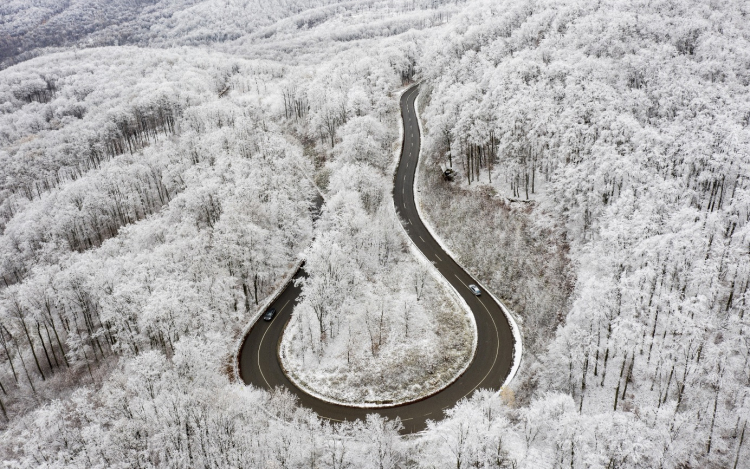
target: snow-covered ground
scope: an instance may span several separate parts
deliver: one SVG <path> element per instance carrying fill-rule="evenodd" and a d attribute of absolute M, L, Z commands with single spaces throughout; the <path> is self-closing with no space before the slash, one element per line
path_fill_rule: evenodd
<path fill-rule="evenodd" d="M 392 202 L 391 177 L 373 177 L 374 167 L 340 160 L 343 155 L 335 152 L 333 161 L 327 165 L 330 178 L 328 203 L 317 226 L 321 236 L 308 251 L 308 269 L 313 275 L 304 283 L 302 300 L 286 329 L 279 347 L 281 363 L 288 377 L 308 393 L 330 402 L 365 407 L 392 406 L 420 399 L 439 391 L 457 379 L 470 363 L 476 347 L 477 333 L 472 313 L 460 297 L 413 245 L 397 219 Z M 355 142 L 360 154 L 364 153 L 360 133 L 363 127 L 369 130 L 370 162 L 380 161 L 385 174 L 393 174 L 398 162 L 403 128 L 398 110 L 398 100 L 393 98 L 391 115 L 399 117 L 390 121 L 399 127 L 399 136 L 392 145 L 386 145 L 389 134 L 372 122 L 345 126 L 340 148 Z M 389 148 L 395 148 L 392 160 L 388 162 Z M 404 252 L 406 246 L 410 247 L 413 257 Z"/>
<path fill-rule="evenodd" d="M 750 403 L 747 381 L 748 358 L 750 147 L 748 8 L 742 1 L 486 0 L 356 0 L 331 4 L 310 0 L 95 1 L 11 0 L 0 4 L 0 67 L 22 61 L 0 72 L 0 421 L 0 459 L 12 467 L 311 467 L 330 462 L 338 467 L 725 468 L 747 468 Z M 331 215 L 316 227 L 328 243 L 313 247 L 314 269 L 298 319 L 308 321 L 309 350 L 340 352 L 348 317 L 366 316 L 357 349 L 372 355 L 399 348 L 400 310 L 388 307 L 381 340 L 374 340 L 381 299 L 400 300 L 402 285 L 389 279 L 409 252 L 381 208 L 395 124 L 391 92 L 417 71 L 432 91 L 424 113 L 426 151 L 436 166 L 451 155 L 459 178 L 451 187 L 427 177 L 419 181 L 438 232 L 456 255 L 524 320 L 524 367 L 500 397 L 480 392 L 446 412 L 448 417 L 411 440 L 398 438 L 399 424 L 372 416 L 362 423 L 328 424 L 298 406 L 286 392 L 263 393 L 230 381 L 234 338 L 312 239 L 309 173 L 331 194 Z M 347 295 L 328 295 L 327 278 Z M 325 306 L 319 325 L 314 308 Z"/>
<path fill-rule="evenodd" d="M 369 339 L 361 331 L 368 326 L 363 318 L 364 311 L 355 312 L 355 319 L 346 323 L 345 328 L 334 338 L 322 357 L 309 353 L 301 354 L 297 344 L 305 339 L 298 316 L 290 322 L 280 344 L 280 358 L 287 375 L 294 383 L 307 392 L 330 402 L 365 407 L 391 406 L 423 398 L 440 390 L 455 380 L 473 357 L 475 326 L 462 307 L 437 284 L 429 280 L 430 285 L 426 287 L 425 296 L 419 303 L 411 301 L 408 294 L 389 300 L 386 307 L 404 309 L 409 304 L 410 312 L 399 310 L 398 315 L 410 315 L 411 329 L 408 334 L 403 330 L 394 330 L 379 352 L 371 353 Z"/>

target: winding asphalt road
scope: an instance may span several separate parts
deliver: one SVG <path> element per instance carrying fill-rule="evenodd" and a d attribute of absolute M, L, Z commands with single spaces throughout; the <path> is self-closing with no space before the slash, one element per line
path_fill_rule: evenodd
<path fill-rule="evenodd" d="M 252 327 L 242 344 L 239 355 L 240 376 L 244 383 L 267 389 L 283 386 L 297 396 L 301 405 L 312 409 L 324 418 L 336 421 L 363 419 L 370 413 L 378 413 L 393 419 L 400 416 L 405 433 L 420 431 L 426 427 L 426 421 L 442 419 L 444 409 L 451 407 L 462 398 L 481 388 L 497 390 L 503 384 L 513 365 L 514 341 L 511 327 L 499 305 L 486 293 L 476 298 L 468 288 L 469 284 L 478 283 L 456 263 L 433 238 L 419 217 L 413 193 L 415 173 L 420 151 L 420 135 L 414 104 L 419 89 L 416 85 L 403 94 L 400 102 L 404 128 L 401 159 L 394 180 L 394 203 L 402 224 L 413 242 L 467 302 L 475 316 L 478 332 L 478 343 L 475 358 L 461 377 L 442 391 L 421 401 L 390 408 L 366 409 L 331 404 L 309 395 L 296 387 L 284 374 L 278 360 L 278 344 L 285 325 L 289 320 L 301 288 L 291 282 L 272 305 L 278 312 L 273 321 L 267 322 L 260 320 Z M 294 278 L 305 276 L 304 269 L 299 269 Z"/>

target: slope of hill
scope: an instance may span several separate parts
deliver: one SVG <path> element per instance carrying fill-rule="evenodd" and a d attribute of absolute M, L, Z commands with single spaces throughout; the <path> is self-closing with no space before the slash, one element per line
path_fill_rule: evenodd
<path fill-rule="evenodd" d="M 3 69 L 0 73 L 1 250 L 0 351 L 0 454 L 8 464 L 23 467 L 495 467 L 743 468 L 747 466 L 748 346 L 750 115 L 747 5 L 741 2 L 487 1 L 452 2 L 356 1 L 339 3 L 227 1 L 45 1 L 5 3 L 0 7 Z M 480 390 L 417 438 L 400 439 L 398 423 L 373 416 L 364 422 L 331 424 L 300 408 L 281 390 L 269 395 L 231 382 L 226 369 L 238 333 L 310 243 L 315 229 L 309 209 L 316 188 L 358 200 L 360 222 L 397 248 L 377 210 L 381 200 L 397 108 L 393 90 L 422 78 L 425 136 L 421 195 L 431 221 L 463 263 L 514 305 L 530 344 L 518 379 L 498 396 Z M 446 165 L 458 172 L 452 184 L 437 178 Z M 312 248 L 325 261 L 325 245 Z M 365 264 L 356 268 L 377 277 Z"/>

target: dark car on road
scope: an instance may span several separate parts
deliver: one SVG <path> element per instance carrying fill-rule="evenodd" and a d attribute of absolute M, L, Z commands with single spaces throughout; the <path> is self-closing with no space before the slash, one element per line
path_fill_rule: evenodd
<path fill-rule="evenodd" d="M 275 317 L 276 313 L 276 312 L 275 308 L 269 308 L 265 313 L 262 318 L 266 321 L 270 321 Z"/>
<path fill-rule="evenodd" d="M 469 288 L 475 296 L 481 296 L 481 291 L 477 285 L 471 284 L 468 286 Z"/>

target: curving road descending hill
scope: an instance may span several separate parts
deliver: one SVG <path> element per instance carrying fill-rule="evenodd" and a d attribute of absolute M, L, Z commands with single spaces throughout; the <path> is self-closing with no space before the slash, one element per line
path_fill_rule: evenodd
<path fill-rule="evenodd" d="M 297 396 L 301 405 L 312 409 L 324 418 L 336 421 L 363 419 L 370 413 L 378 413 L 393 419 L 400 417 L 407 434 L 425 429 L 427 420 L 440 420 L 443 416 L 443 410 L 452 406 L 462 398 L 479 388 L 499 389 L 510 372 L 513 364 L 514 342 L 511 326 L 500 307 L 488 293 L 476 298 L 467 287 L 470 283 L 478 283 L 456 263 L 436 242 L 419 217 L 413 193 L 414 181 L 420 149 L 420 135 L 415 106 L 419 86 L 414 86 L 403 94 L 400 102 L 404 128 L 404 135 L 401 157 L 394 181 L 394 203 L 404 228 L 413 242 L 466 301 L 475 316 L 478 332 L 478 343 L 475 358 L 461 377 L 441 392 L 420 401 L 395 407 L 375 409 L 365 409 L 332 404 L 309 395 L 297 388 L 284 374 L 278 360 L 278 343 L 286 323 L 291 317 L 292 309 L 301 290 L 292 281 L 273 304 L 279 313 L 270 323 L 260 320 L 251 329 L 242 344 L 239 355 L 240 376 L 245 383 L 267 389 L 284 386 Z M 305 275 L 301 268 L 295 275 L 295 279 Z"/>

